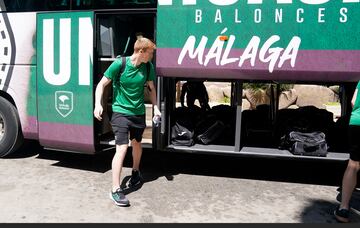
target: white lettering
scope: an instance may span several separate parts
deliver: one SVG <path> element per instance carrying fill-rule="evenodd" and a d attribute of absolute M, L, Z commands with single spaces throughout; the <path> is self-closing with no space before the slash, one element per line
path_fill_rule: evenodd
<path fill-rule="evenodd" d="M 215 5 L 222 6 L 231 5 L 237 2 L 239 0 L 208 0 Z"/>
<path fill-rule="evenodd" d="M 172 5 L 172 0 L 158 0 L 158 4 L 161 5 Z"/>
<path fill-rule="evenodd" d="M 196 5 L 196 0 L 183 0 L 183 5 Z"/>
<path fill-rule="evenodd" d="M 255 64 L 256 57 L 258 49 L 260 42 L 260 38 L 256 36 L 253 36 L 251 40 L 244 51 L 241 57 L 240 58 L 239 65 L 237 66 L 241 67 L 246 59 L 250 59 L 251 66 L 254 66 Z"/>
<path fill-rule="evenodd" d="M 327 3 L 329 0 L 302 0 L 300 1 L 306 4 L 315 5 L 317 5 Z"/>
<path fill-rule="evenodd" d="M 294 67 L 295 65 L 296 60 L 299 48 L 300 48 L 301 41 L 300 37 L 294 36 L 285 50 L 281 57 L 279 62 L 278 66 L 280 69 L 286 60 L 291 60 L 290 65 L 291 63 L 291 67 Z"/>
<path fill-rule="evenodd" d="M 202 21 L 202 10 L 198 9 L 196 10 L 195 11 L 195 23 L 201 23 Z"/>
<path fill-rule="evenodd" d="M 238 2 L 238 0 L 209 0 L 209 2 L 215 5 L 220 6 L 227 6 L 232 5 Z M 305 4 L 314 5 L 318 5 L 323 4 L 329 2 L 329 0 L 300 0 Z M 173 0 L 158 0 L 158 4 L 161 5 L 173 5 Z M 185 5 L 196 5 L 198 1 L 194 0 L 182 0 L 182 4 Z M 277 4 L 291 4 L 294 2 L 291 0 L 276 0 Z M 247 3 L 250 4 L 262 4 L 264 0 L 248 0 Z M 360 1 L 360 0 L 343 0 L 343 3 L 359 3 Z"/>
<path fill-rule="evenodd" d="M 208 66 L 207 65 L 212 58 L 215 58 L 216 65 L 219 65 L 220 63 L 222 51 L 224 44 L 224 42 L 219 39 L 216 39 L 205 58 L 204 66 Z"/>
<path fill-rule="evenodd" d="M 238 9 L 235 9 L 235 23 L 241 23 L 241 20 L 237 17 L 239 17 Z"/>
<path fill-rule="evenodd" d="M 221 63 L 220 63 L 222 66 L 227 64 L 235 62 L 239 60 L 239 58 L 228 58 L 230 52 L 235 41 L 235 36 L 233 35 L 231 35 L 229 39 L 223 56 L 221 60 Z"/>
<path fill-rule="evenodd" d="M 248 0 L 248 4 L 262 4 L 262 0 Z"/>
<path fill-rule="evenodd" d="M 259 60 L 265 63 L 270 62 L 269 67 L 269 72 L 272 73 L 277 60 L 279 60 L 278 59 L 283 48 L 275 47 L 277 48 L 270 48 L 271 46 L 272 45 L 279 40 L 280 40 L 280 37 L 276 35 L 273 35 L 265 42 L 261 49 L 259 53 Z M 269 57 L 265 58 L 265 55 L 267 51 L 270 54 Z"/>
<path fill-rule="evenodd" d="M 297 12 L 296 21 L 299 23 L 303 23 L 304 22 L 304 18 L 299 15 L 304 13 L 304 9 L 303 8 L 299 8 L 298 10 L 297 8 Z"/>
<path fill-rule="evenodd" d="M 325 8 L 319 8 L 318 11 L 318 22 L 320 23 L 324 23 L 325 22 L 324 18 L 325 14 L 324 15 Z"/>
<path fill-rule="evenodd" d="M 59 72 L 56 74 L 54 71 L 54 23 L 54 19 L 47 19 L 43 20 L 43 70 L 44 78 L 49 84 L 56 85 L 64 85 L 69 81 L 71 73 L 71 49 L 70 45 L 71 29 L 71 19 L 60 19 L 60 27 L 59 34 L 60 32 L 59 45 Z"/>
<path fill-rule="evenodd" d="M 193 35 L 189 37 L 178 59 L 178 63 L 180 66 L 186 54 L 189 53 L 189 58 L 193 59 L 198 57 L 198 63 L 201 65 L 207 66 L 211 60 L 214 60 L 214 64 L 223 66 L 229 64 L 239 61 L 238 66 L 241 67 L 246 60 L 250 60 L 251 67 L 255 65 L 260 44 L 260 38 L 254 35 L 239 58 L 233 58 L 229 57 L 234 43 L 236 39 L 235 35 L 231 35 L 227 43 L 217 37 L 212 45 L 205 58 L 204 65 L 203 60 L 205 49 L 208 39 L 207 37 L 203 36 L 197 49 L 194 51 L 196 39 Z M 283 53 L 284 48 L 278 47 L 270 48 L 273 44 L 280 40 L 279 35 L 273 35 L 264 43 L 259 52 L 259 60 L 265 63 L 269 63 L 269 72 L 272 73 L 277 62 L 279 61 L 278 67 L 281 68 L 285 61 L 289 60 L 292 67 L 294 68 L 301 40 L 298 36 L 293 37 L 289 44 Z M 225 28 L 221 33 L 222 35 L 228 30 Z M 222 53 L 225 44 L 226 44 L 226 48 L 222 56 Z"/>
<path fill-rule="evenodd" d="M 341 16 L 339 20 L 341 23 L 346 23 L 347 21 L 347 11 L 348 13 L 347 8 L 341 8 L 340 10 L 340 14 Z"/>
<path fill-rule="evenodd" d="M 214 23 L 219 23 L 217 22 L 222 23 L 222 20 L 221 11 L 222 10 L 218 9 L 216 11 Z"/>
<path fill-rule="evenodd" d="M 248 0 L 248 4 L 261 4 L 264 2 L 261 0 Z M 291 4 L 292 2 L 292 0 L 277 0 L 277 3 L 280 4 Z"/>
<path fill-rule="evenodd" d="M 92 39 L 93 33 L 93 28 L 91 18 L 79 18 L 79 85 L 90 85 L 90 77 L 92 68 L 93 58 L 93 37 Z"/>
<path fill-rule="evenodd" d="M 254 14 L 254 22 L 256 23 L 260 23 L 262 18 L 262 13 L 261 9 L 255 9 Z"/>
<path fill-rule="evenodd" d="M 282 23 L 282 21 L 283 15 L 282 17 L 283 13 L 283 10 L 281 9 L 276 9 L 275 14 L 275 23 Z"/>
<path fill-rule="evenodd" d="M 178 61 L 178 63 L 180 66 L 186 54 L 189 53 L 189 57 L 192 59 L 196 58 L 197 55 L 199 64 L 203 65 L 203 58 L 204 52 L 208 39 L 206 36 L 202 36 L 202 38 L 198 47 L 196 50 L 194 50 L 195 46 L 196 39 L 195 36 L 189 36 L 179 56 Z"/>

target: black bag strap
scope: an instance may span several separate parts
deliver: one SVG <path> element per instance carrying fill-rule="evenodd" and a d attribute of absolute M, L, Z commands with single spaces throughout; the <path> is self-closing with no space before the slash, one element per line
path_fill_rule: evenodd
<path fill-rule="evenodd" d="M 146 65 L 147 73 L 146 80 L 145 84 L 146 82 L 146 86 L 151 93 L 151 90 L 147 83 L 149 78 L 150 70 L 150 62 L 147 62 Z"/>
<path fill-rule="evenodd" d="M 120 82 L 120 78 L 125 69 L 126 65 L 126 58 L 125 56 L 121 56 L 122 64 L 121 62 L 121 66 L 118 76 L 119 83 Z M 147 83 L 149 77 L 150 71 L 150 62 L 147 62 L 146 65 L 147 73 L 146 78 L 146 82 L 144 83 Z M 147 87 L 149 90 L 150 92 L 151 90 L 149 86 L 148 85 Z"/>
<path fill-rule="evenodd" d="M 121 58 L 122 61 L 121 66 L 118 77 L 119 78 L 119 82 L 120 82 L 120 78 L 125 69 L 126 63 L 126 58 L 127 57 L 123 56 Z"/>

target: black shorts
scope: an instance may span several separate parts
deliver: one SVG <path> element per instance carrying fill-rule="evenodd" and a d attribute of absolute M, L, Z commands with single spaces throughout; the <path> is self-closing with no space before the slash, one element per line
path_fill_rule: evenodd
<path fill-rule="evenodd" d="M 350 159 L 356 161 L 360 161 L 360 126 L 352 125 L 350 125 L 349 128 L 348 136 L 349 138 L 349 143 Z"/>
<path fill-rule="evenodd" d="M 146 127 L 145 119 L 145 115 L 127 115 L 115 112 L 114 111 L 112 115 L 111 122 L 112 127 L 115 137 L 115 141 L 116 145 L 121 145 L 130 143 L 129 142 L 129 131 L 130 133 L 130 140 L 131 140 L 135 139 L 137 142 L 141 142 L 143 133 Z"/>

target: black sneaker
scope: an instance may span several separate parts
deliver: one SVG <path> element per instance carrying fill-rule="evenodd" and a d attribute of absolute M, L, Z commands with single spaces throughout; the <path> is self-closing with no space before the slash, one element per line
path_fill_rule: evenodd
<path fill-rule="evenodd" d="M 121 188 L 119 188 L 114 192 L 110 191 L 110 199 L 112 199 L 114 201 L 116 205 L 121 206 L 129 206 L 130 204 L 129 200 L 125 197 L 124 193 L 123 193 Z"/>
<path fill-rule="evenodd" d="M 340 209 L 340 206 L 338 206 L 334 212 L 334 215 L 336 219 L 338 222 L 347 223 L 349 222 L 349 210 L 345 209 Z"/>
<path fill-rule="evenodd" d="M 142 177 L 140 171 L 136 170 L 132 170 L 132 175 L 129 182 L 129 187 L 134 187 L 141 184 L 142 182 Z"/>

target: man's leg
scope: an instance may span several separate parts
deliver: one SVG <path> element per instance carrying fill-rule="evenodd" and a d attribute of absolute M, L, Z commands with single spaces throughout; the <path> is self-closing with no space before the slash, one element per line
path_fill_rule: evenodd
<path fill-rule="evenodd" d="M 344 208 L 345 209 L 349 209 L 349 204 L 353 190 L 355 189 L 357 182 L 357 174 L 359 170 L 359 163 L 358 161 L 354 161 L 350 159 L 348 163 L 348 165 L 343 177 L 342 185 L 341 200 L 340 209 Z"/>
<path fill-rule="evenodd" d="M 195 105 L 195 97 L 188 92 L 187 95 L 186 100 L 187 98 L 187 104 L 188 108 L 193 108 Z"/>
<path fill-rule="evenodd" d="M 142 154 L 142 146 L 141 142 L 139 142 L 135 139 L 134 138 L 131 142 L 132 146 L 132 150 L 133 164 L 133 170 L 139 170 L 140 163 Z"/>
<path fill-rule="evenodd" d="M 120 186 L 120 181 L 121 171 L 123 166 L 123 162 L 125 157 L 128 145 L 126 144 L 118 144 L 120 145 L 116 145 L 116 151 L 112 161 L 112 190 L 110 193 L 110 197 L 114 202 L 116 205 L 121 206 L 129 206 L 130 204 L 129 200 L 127 199 Z"/>
<path fill-rule="evenodd" d="M 123 162 L 128 148 L 128 145 L 124 144 L 122 145 L 116 145 L 116 152 L 113 158 L 112 163 L 112 191 L 114 192 L 118 189 L 120 188 L 120 183 L 121 171 L 123 166 Z"/>

